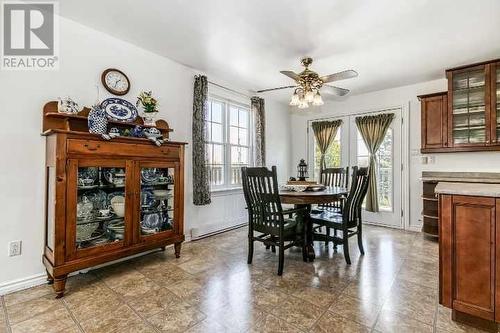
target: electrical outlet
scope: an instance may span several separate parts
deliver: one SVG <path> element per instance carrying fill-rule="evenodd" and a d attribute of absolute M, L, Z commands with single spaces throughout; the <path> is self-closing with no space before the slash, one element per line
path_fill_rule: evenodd
<path fill-rule="evenodd" d="M 22 241 L 20 240 L 16 241 L 13 241 L 9 243 L 9 256 L 17 256 L 21 255 L 21 251 Z"/>

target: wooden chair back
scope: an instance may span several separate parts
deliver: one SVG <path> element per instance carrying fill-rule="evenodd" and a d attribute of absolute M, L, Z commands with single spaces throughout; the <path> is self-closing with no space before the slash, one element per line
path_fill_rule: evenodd
<path fill-rule="evenodd" d="M 366 195 L 368 187 L 369 181 L 368 168 L 359 168 L 355 166 L 353 169 L 352 182 L 350 190 L 344 207 L 343 214 L 343 218 L 344 222 L 351 223 L 355 222 L 357 223 L 361 223 L 361 212 L 363 201 Z"/>
<path fill-rule="evenodd" d="M 278 234 L 279 230 L 284 224 L 283 212 L 278 187 L 276 166 L 272 166 L 271 171 L 264 167 L 242 167 L 242 176 L 243 190 L 249 213 L 249 220 L 250 226 L 253 230 L 265 233 Z"/>
<path fill-rule="evenodd" d="M 322 170 L 320 176 L 320 183 L 326 186 L 335 187 L 339 187 L 348 188 L 349 167 L 344 168 L 327 168 Z M 326 209 L 340 212 L 342 210 L 343 202 L 342 200 L 336 200 L 329 203 L 321 204 L 317 206 L 324 210 Z"/>

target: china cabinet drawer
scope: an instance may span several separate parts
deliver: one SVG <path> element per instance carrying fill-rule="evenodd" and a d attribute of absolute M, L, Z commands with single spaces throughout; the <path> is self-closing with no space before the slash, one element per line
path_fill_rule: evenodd
<path fill-rule="evenodd" d="M 179 147 L 165 146 L 158 147 L 153 145 L 133 144 L 124 145 L 124 144 L 117 142 L 107 142 L 88 140 L 68 139 L 67 150 L 69 154 L 102 155 L 120 156 L 141 157 L 155 157 L 171 159 L 180 159 L 180 151 Z"/>

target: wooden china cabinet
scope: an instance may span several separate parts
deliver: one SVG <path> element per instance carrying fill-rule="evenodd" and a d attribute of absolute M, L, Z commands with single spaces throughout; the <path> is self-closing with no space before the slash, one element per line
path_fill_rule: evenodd
<path fill-rule="evenodd" d="M 448 92 L 420 96 L 422 117 L 422 140 L 421 153 L 472 151 L 485 151 L 500 150 L 500 59 L 445 70 L 448 81 Z M 448 105 L 443 109 L 443 102 Z"/>
<path fill-rule="evenodd" d="M 120 136 L 107 141 L 96 135 L 88 133 L 87 122 L 88 108 L 75 115 L 57 113 L 57 102 L 48 102 L 43 109 L 43 134 L 46 138 L 46 192 L 45 223 L 46 229 L 43 262 L 47 270 L 49 282 L 53 283 L 57 297 L 63 297 L 66 278 L 69 273 L 156 248 L 165 249 L 166 245 L 174 244 L 176 258 L 180 255 L 181 244 L 184 240 L 183 225 L 184 190 L 184 155 L 185 143 L 169 141 L 159 146 L 144 138 Z M 110 122 L 109 127 L 116 127 L 123 131 L 130 130 L 136 125 L 143 125 L 140 119 L 132 123 Z M 165 121 L 159 119 L 156 126 L 167 140 L 171 130 Z"/>

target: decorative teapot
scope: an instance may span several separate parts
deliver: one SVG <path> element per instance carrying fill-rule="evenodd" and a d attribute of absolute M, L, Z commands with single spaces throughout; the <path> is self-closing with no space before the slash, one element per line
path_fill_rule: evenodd
<path fill-rule="evenodd" d="M 69 97 L 64 97 L 66 98 L 58 98 L 58 112 L 63 113 L 75 114 L 81 111 L 83 109 L 80 106 Z"/>

